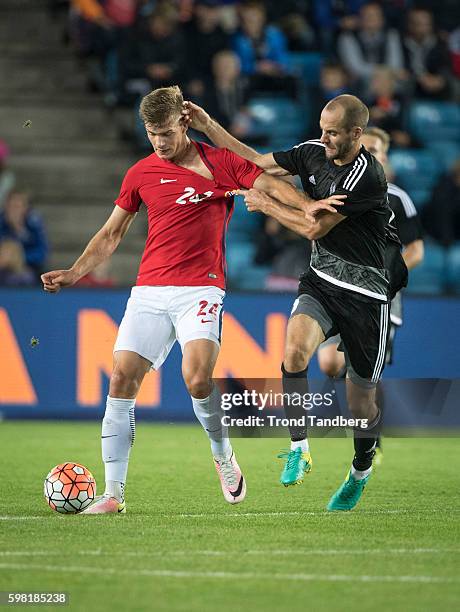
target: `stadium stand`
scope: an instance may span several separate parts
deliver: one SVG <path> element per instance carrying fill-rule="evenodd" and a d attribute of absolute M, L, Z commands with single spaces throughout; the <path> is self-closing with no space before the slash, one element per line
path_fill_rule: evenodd
<path fill-rule="evenodd" d="M 20 0 L 21 14 L 16 13 L 18 2 L 4 0 L 1 5 L 0 29 L 3 36 L 1 68 L 11 78 L 3 78 L 0 105 L 5 118 L 0 136 L 12 149 L 10 165 L 21 187 L 33 189 L 35 202 L 48 227 L 52 246 L 51 264 L 61 266 L 71 261 L 107 215 L 124 173 L 134 160 L 146 154 L 145 144 L 134 121 L 138 100 L 118 100 L 111 95 L 125 36 L 111 38 L 109 65 L 90 44 L 96 30 L 88 26 L 95 14 L 107 15 L 111 4 L 106 0 Z M 268 30 L 273 34 L 275 25 L 277 43 L 283 50 L 284 72 L 297 81 L 296 96 L 290 91 L 251 91 L 249 101 L 243 103 L 238 129 L 244 124 L 244 139 L 259 150 L 270 151 L 287 148 L 310 137 L 318 137 L 315 97 L 319 87 L 321 67 L 344 60 L 337 54 L 338 24 L 351 31 L 359 28 L 361 2 L 328 28 L 328 37 L 319 33 L 325 17 L 317 11 L 321 3 L 312 3 L 312 11 L 296 15 L 309 29 L 309 40 L 305 51 L 290 48 L 292 39 L 283 40 L 284 11 L 279 3 L 265 2 Z M 402 104 L 403 129 L 411 136 L 411 148 L 395 147 L 391 154 L 391 162 L 399 185 L 408 191 L 419 211 L 430 202 L 434 186 L 460 156 L 460 127 L 459 86 L 455 74 L 455 58 L 452 54 L 453 67 L 447 69 L 443 63 L 443 75 L 449 74 L 450 92 L 446 100 L 414 99 L 407 89 L 407 75 L 397 75 L 400 96 L 395 99 Z M 206 8 L 222 10 L 219 30 L 211 23 L 210 36 L 222 31 L 229 50 L 241 39 L 238 20 L 243 2 L 199 1 L 201 15 L 194 16 L 193 2 L 174 1 L 132 0 L 136 15 L 130 13 L 124 34 L 136 36 L 145 30 L 148 19 L 166 10 L 168 18 L 175 20 L 175 31 L 186 34 L 196 18 L 202 36 L 206 36 Z M 263 289 L 270 269 L 253 264 L 255 237 L 261 226 L 257 216 L 249 214 L 238 201 L 228 236 L 229 271 L 232 288 Z M 423 265 L 414 272 L 408 291 L 430 293 L 460 290 L 455 278 L 458 271 L 458 245 L 444 248 L 434 242 L 428 244 Z M 134 262 L 142 248 L 146 222 L 141 220 L 134 224 L 114 262 L 113 270 L 118 283 L 131 284 L 135 273 Z M 193 70 L 186 68 L 193 60 L 193 53 L 185 56 L 181 84 L 187 96 L 199 103 L 207 103 L 199 90 L 187 90 Z M 399 14 L 386 7 L 385 17 L 389 26 L 404 36 L 406 24 Z M 348 93 L 362 93 L 363 83 L 352 80 L 345 85 Z M 448 27 L 444 18 L 437 26 L 443 28 L 441 39 L 448 38 Z M 33 131 L 15 128 L 32 119 Z M 212 87 L 212 74 L 208 83 L 204 73 L 200 76 L 205 87 Z M 110 20 L 102 25 L 109 30 L 115 26 Z M 102 78 L 94 80 L 95 64 Z M 75 224 L 75 218 L 85 219 L 85 223 Z M 382 109 L 386 100 L 378 100 Z"/>

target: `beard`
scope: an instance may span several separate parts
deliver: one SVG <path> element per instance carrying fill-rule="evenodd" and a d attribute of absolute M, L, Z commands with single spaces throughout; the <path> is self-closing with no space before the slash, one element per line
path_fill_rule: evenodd
<path fill-rule="evenodd" d="M 330 160 L 341 159 L 345 157 L 349 154 L 353 147 L 353 142 L 351 139 L 336 145 L 336 150 L 327 155 Z"/>

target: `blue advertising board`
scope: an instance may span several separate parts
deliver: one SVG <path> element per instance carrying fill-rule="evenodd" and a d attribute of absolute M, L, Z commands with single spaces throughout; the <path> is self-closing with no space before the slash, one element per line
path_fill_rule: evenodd
<path fill-rule="evenodd" d="M 103 414 L 112 360 L 112 347 L 130 290 L 66 290 L 57 295 L 49 295 L 37 289 L 0 290 L 0 412 L 4 418 L 98 418 Z M 265 294 L 230 294 L 226 297 L 222 348 L 215 376 L 279 378 L 286 324 L 293 300 L 293 296 Z M 460 360 L 458 354 L 460 343 L 460 327 L 457 322 L 460 309 L 460 301 L 452 299 L 406 297 L 405 302 L 405 321 L 396 338 L 394 365 L 386 367 L 385 378 L 460 378 Z M 146 377 L 137 405 L 137 418 L 187 420 L 193 418 L 189 397 L 180 373 L 180 350 L 176 345 L 162 368 Z M 308 371 L 312 378 L 321 378 L 316 358 Z"/>

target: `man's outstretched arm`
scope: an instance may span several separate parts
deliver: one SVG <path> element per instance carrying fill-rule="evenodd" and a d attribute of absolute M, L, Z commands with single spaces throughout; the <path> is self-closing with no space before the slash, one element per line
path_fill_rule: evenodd
<path fill-rule="evenodd" d="M 261 154 L 238 140 L 229 133 L 201 107 L 189 101 L 185 101 L 182 113 L 184 120 L 192 128 L 205 134 L 217 147 L 226 148 L 240 156 L 254 163 L 269 174 L 276 176 L 288 176 L 289 172 L 277 164 L 272 153 L 265 154 Z"/>
<path fill-rule="evenodd" d="M 297 189 L 291 184 L 276 177 L 268 174 L 265 172 L 258 176 L 253 185 L 254 190 L 263 191 L 276 201 L 302 212 L 306 219 L 313 223 L 320 211 L 327 212 L 333 214 L 337 213 L 335 206 L 342 206 L 347 195 L 332 195 L 327 198 L 320 200 L 315 200 Z"/>
<path fill-rule="evenodd" d="M 45 291 L 52 293 L 57 293 L 61 288 L 74 285 L 77 281 L 98 266 L 102 262 L 110 257 L 116 249 L 129 228 L 136 213 L 131 213 L 116 205 L 111 215 L 104 225 L 93 237 L 90 241 L 82 254 L 69 270 L 56 270 L 45 273 L 41 276 Z"/>
<path fill-rule="evenodd" d="M 317 217 L 312 213 L 310 217 L 306 218 L 302 211 L 287 206 L 264 193 L 256 189 L 252 189 L 241 193 L 245 198 L 246 205 L 249 212 L 261 212 L 266 215 L 274 218 L 284 226 L 298 234 L 310 240 L 315 240 L 324 236 L 336 225 L 347 218 L 340 214 L 334 209 L 334 213 L 325 210 L 320 201 L 313 204 L 319 207 L 315 210 Z"/>

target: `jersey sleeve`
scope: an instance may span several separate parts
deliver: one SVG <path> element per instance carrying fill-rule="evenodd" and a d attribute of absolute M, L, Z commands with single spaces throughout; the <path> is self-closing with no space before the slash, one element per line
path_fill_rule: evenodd
<path fill-rule="evenodd" d="M 356 217 L 370 210 L 380 207 L 383 199 L 386 195 L 387 187 L 383 169 L 372 164 L 369 161 L 364 155 L 359 155 L 355 162 L 349 171 L 342 177 L 333 194 L 336 195 L 347 195 L 343 205 L 337 207 L 338 212 L 343 215 L 351 217 Z"/>
<path fill-rule="evenodd" d="M 405 191 L 400 195 L 392 194 L 393 200 L 396 204 L 393 208 L 395 215 L 395 222 L 398 232 L 398 234 L 403 245 L 406 246 L 412 242 L 423 238 L 423 233 L 419 217 L 417 213 L 414 205 L 409 195 Z"/>
<path fill-rule="evenodd" d="M 142 200 L 139 194 L 139 173 L 136 166 L 132 166 L 127 172 L 123 180 L 118 197 L 115 201 L 115 205 L 116 205 L 131 213 L 135 213 L 139 210 Z"/>
<path fill-rule="evenodd" d="M 288 171 L 292 175 L 303 175 L 308 174 L 314 171 L 313 166 L 314 160 L 320 155 L 324 155 L 324 146 L 318 141 L 308 141 L 295 146 L 291 150 L 274 152 L 273 155 L 275 162 L 281 167 Z"/>
<path fill-rule="evenodd" d="M 224 149 L 224 163 L 227 171 L 238 186 L 242 188 L 248 189 L 252 188 L 255 181 L 263 172 L 261 168 L 252 162 L 245 159 L 227 149 Z"/>

